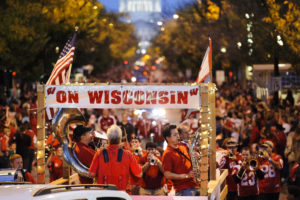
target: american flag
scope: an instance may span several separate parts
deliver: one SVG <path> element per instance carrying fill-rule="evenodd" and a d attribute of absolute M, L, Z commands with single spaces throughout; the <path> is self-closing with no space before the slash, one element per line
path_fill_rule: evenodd
<path fill-rule="evenodd" d="M 60 85 L 64 83 L 69 82 L 69 74 L 71 71 L 71 67 L 74 55 L 75 47 L 75 43 L 77 34 L 77 30 L 76 30 L 72 37 L 69 39 L 61 52 L 52 72 L 46 84 L 47 85 Z M 54 117 L 55 113 L 55 112 L 54 108 L 52 108 L 46 107 L 46 120 L 50 120 Z"/>
<path fill-rule="evenodd" d="M 198 76 L 196 82 L 199 84 L 203 82 L 204 81 L 206 83 L 211 82 L 210 71 L 211 73 L 212 67 L 212 46 L 210 37 L 209 39 L 209 47 L 207 49 L 201 65 L 200 72 L 199 70 Z"/>

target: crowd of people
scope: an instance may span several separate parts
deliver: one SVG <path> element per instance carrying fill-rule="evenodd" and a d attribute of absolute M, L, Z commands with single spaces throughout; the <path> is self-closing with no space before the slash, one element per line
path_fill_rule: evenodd
<path fill-rule="evenodd" d="M 191 132 L 199 130 L 199 112 L 194 112 L 189 116 L 185 116 L 186 110 L 182 112 L 182 117 L 177 126 L 171 125 L 160 119 L 151 119 L 146 111 L 139 116 L 128 110 L 123 112 L 120 117 L 113 110 L 105 109 L 81 110 L 88 121 L 87 126 L 79 125 L 72 130 L 72 140 L 76 143 L 75 152 L 78 158 L 88 168 L 91 179 L 80 175 L 80 182 L 84 183 L 115 184 L 120 190 L 125 190 L 134 195 L 167 195 L 173 188 L 177 195 L 190 196 L 199 195 L 199 186 L 195 181 L 196 173 L 192 167 L 191 157 L 189 153 L 189 136 Z M 267 101 L 262 101 L 255 98 L 250 87 L 246 90 L 241 88 L 237 82 L 230 82 L 219 87 L 216 93 L 216 126 L 217 152 L 218 156 L 217 165 L 220 169 L 229 169 L 229 174 L 227 178 L 228 192 L 228 199 L 278 199 L 283 185 L 287 183 L 289 194 L 299 199 L 300 171 L 299 163 L 300 159 L 300 102 L 295 102 L 291 91 L 288 91 L 287 97 L 278 101 L 271 95 Z M 35 92 L 26 91 L 18 98 L 9 98 L 1 102 L 1 115 L 0 138 L 1 143 L 0 160 L 0 168 L 13 167 L 12 162 L 21 156 L 23 165 L 16 168 L 24 168 L 26 173 L 30 173 L 35 163 L 36 121 L 37 106 Z M 62 177 L 62 159 L 63 152 L 59 143 L 52 133 L 50 123 L 47 130 L 47 138 L 46 145 L 49 151 L 47 162 L 50 172 L 51 181 Z M 163 142 L 167 141 L 167 147 L 163 149 Z M 99 133 L 106 137 L 98 137 Z"/>

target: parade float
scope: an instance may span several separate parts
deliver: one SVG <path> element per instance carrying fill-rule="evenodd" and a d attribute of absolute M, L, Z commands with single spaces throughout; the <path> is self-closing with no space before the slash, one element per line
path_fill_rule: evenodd
<path fill-rule="evenodd" d="M 84 123 L 78 108 L 90 108 L 101 109 L 105 108 L 120 109 L 148 109 L 155 108 L 200 110 L 200 115 L 199 122 L 200 128 L 190 135 L 190 140 L 191 152 L 197 149 L 200 153 L 200 159 L 195 159 L 195 163 L 193 163 L 193 168 L 197 173 L 196 181 L 200 188 L 200 197 L 153 196 L 152 199 L 225 199 L 227 192 L 227 188 L 225 181 L 228 172 L 226 170 L 221 173 L 216 173 L 216 135 L 215 112 L 215 94 L 216 86 L 212 83 L 190 84 L 117 84 L 107 83 L 103 84 L 77 84 L 55 85 L 38 85 L 37 92 L 38 92 L 37 153 L 37 182 L 40 184 L 45 184 L 45 108 L 54 108 L 58 110 L 54 120 L 54 127 L 58 131 L 54 131 L 64 150 L 64 170 L 63 177 L 52 184 L 72 184 L 75 175 L 70 175 L 70 166 L 78 173 L 88 176 L 88 166 L 84 166 L 77 158 L 73 151 L 68 135 L 67 124 L 74 122 L 79 122 Z M 143 199 L 148 198 L 145 196 L 130 196 L 134 199 Z"/>

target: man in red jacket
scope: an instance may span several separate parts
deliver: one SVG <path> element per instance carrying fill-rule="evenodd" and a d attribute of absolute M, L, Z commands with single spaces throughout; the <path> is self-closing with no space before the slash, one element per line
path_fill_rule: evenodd
<path fill-rule="evenodd" d="M 90 166 L 92 162 L 95 151 L 89 146 L 88 145 L 91 141 L 91 132 L 90 134 L 91 128 L 83 126 L 84 125 L 79 125 L 74 129 L 73 134 L 73 139 L 76 143 L 75 150 L 76 155 L 81 163 L 87 167 L 91 167 Z M 91 184 L 93 183 L 93 179 L 91 178 L 89 178 L 79 175 L 79 179 L 81 184 Z"/>
<path fill-rule="evenodd" d="M 138 177 L 142 177 L 142 170 L 140 166 L 137 162 L 133 155 L 128 151 L 124 150 L 120 145 L 122 137 L 122 131 L 117 125 L 113 125 L 108 129 L 107 134 L 109 146 L 96 153 L 94 157 L 91 165 L 89 170 L 89 174 L 92 178 L 97 176 L 97 184 L 112 184 L 116 185 L 119 190 L 124 190 L 129 189 L 129 183 L 130 171 L 134 175 Z"/>

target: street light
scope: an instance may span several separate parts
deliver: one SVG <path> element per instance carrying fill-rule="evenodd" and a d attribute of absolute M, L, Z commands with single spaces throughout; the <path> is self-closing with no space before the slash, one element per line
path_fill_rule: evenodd
<path fill-rule="evenodd" d="M 223 47 L 219 50 L 223 53 L 226 53 L 227 49 L 226 51 L 226 47 Z"/>
<path fill-rule="evenodd" d="M 60 47 L 56 46 L 55 51 L 58 55 L 59 52 L 59 48 Z"/>
<path fill-rule="evenodd" d="M 179 15 L 178 14 L 174 14 L 173 17 L 173 19 L 178 19 L 179 17 Z"/>
<path fill-rule="evenodd" d="M 277 35 L 277 41 L 278 45 L 283 46 L 284 44 L 280 35 Z"/>

